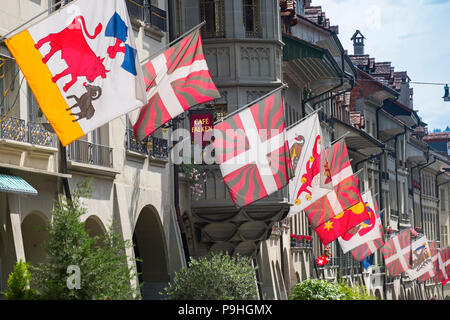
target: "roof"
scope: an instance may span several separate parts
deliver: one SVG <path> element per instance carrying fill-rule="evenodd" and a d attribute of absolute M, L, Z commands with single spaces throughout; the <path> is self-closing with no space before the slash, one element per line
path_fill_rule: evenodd
<path fill-rule="evenodd" d="M 350 40 L 354 40 L 358 34 L 364 39 L 366 39 L 360 31 L 361 30 L 356 30 L 356 31 L 353 35 Z"/>

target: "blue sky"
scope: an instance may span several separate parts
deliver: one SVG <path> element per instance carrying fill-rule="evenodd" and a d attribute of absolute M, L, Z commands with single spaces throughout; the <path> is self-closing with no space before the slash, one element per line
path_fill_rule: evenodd
<path fill-rule="evenodd" d="M 353 54 L 353 46 L 350 38 L 358 28 L 366 38 L 365 52 L 379 62 L 386 61 L 391 61 L 396 71 L 406 71 L 413 82 L 450 83 L 450 0 L 317 0 L 312 0 L 312 6 L 321 5 L 332 25 L 339 25 L 339 39 L 349 54 Z M 444 91 L 443 86 L 412 84 L 414 91 L 414 108 L 428 125 L 429 130 L 436 128 L 444 129 L 450 122 L 450 102 L 444 102 L 442 98 Z"/>

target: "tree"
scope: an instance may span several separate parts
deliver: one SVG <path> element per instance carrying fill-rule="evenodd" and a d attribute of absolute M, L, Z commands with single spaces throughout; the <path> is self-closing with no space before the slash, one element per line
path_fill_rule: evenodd
<path fill-rule="evenodd" d="M 231 256 L 227 254 L 219 253 L 210 253 L 207 255 L 196 259 L 192 257 L 188 268 L 183 268 L 180 272 L 176 272 L 175 276 L 171 283 L 159 294 L 166 295 L 168 299 L 179 300 L 253 300 L 257 299 L 257 290 L 254 269 L 252 266 L 250 258 L 245 256 Z"/>
<path fill-rule="evenodd" d="M 9 300 L 30 300 L 36 297 L 34 290 L 30 288 L 31 274 L 29 270 L 31 264 L 24 262 L 20 259 L 20 261 L 16 263 L 14 270 L 10 275 L 8 279 L 8 289 L 5 294 L 5 298 Z"/>
<path fill-rule="evenodd" d="M 341 292 L 338 284 L 334 282 L 329 282 L 325 280 L 315 279 L 309 279 L 297 284 L 296 285 L 290 295 L 289 299 L 292 300 L 341 300 L 344 298 L 344 294 Z"/>
<path fill-rule="evenodd" d="M 32 286 L 36 288 L 41 299 L 63 299 L 74 300 L 81 299 L 85 300 L 104 299 L 132 299 L 139 295 L 137 290 L 131 287 L 131 281 L 136 275 L 132 268 L 128 267 L 125 248 L 132 246 L 132 242 L 122 240 L 119 234 L 115 233 L 112 225 L 102 239 L 98 237 L 90 237 L 85 228 L 85 223 L 80 221 L 80 216 L 86 213 L 86 209 L 81 202 L 82 197 L 89 198 L 91 193 L 90 180 L 86 180 L 84 183 L 80 184 L 72 196 L 72 201 L 64 197 L 59 198 L 55 203 L 52 213 L 53 218 L 48 228 L 49 239 L 45 246 L 48 261 L 32 268 L 33 276 Z M 102 245 L 96 245 L 100 239 Z"/>

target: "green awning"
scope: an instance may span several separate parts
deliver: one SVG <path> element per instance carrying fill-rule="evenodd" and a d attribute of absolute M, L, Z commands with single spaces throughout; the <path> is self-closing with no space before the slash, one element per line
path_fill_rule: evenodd
<path fill-rule="evenodd" d="M 23 179 L 19 177 L 10 175 L 0 174 L 0 192 L 18 193 L 27 194 L 37 195 L 38 193 L 36 189 L 35 189 L 28 183 Z"/>
<path fill-rule="evenodd" d="M 339 78 L 341 74 L 340 68 L 333 57 L 327 49 L 322 48 L 291 35 L 283 34 L 282 37 L 284 43 L 283 52 L 283 61 L 291 63 L 305 83 L 322 80 Z"/>

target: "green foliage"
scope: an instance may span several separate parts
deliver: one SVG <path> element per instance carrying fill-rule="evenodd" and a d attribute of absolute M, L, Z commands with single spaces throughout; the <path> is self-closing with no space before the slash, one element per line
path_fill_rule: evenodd
<path fill-rule="evenodd" d="M 131 242 L 124 241 L 111 227 L 102 238 L 96 237 L 90 237 L 85 228 L 85 224 L 79 220 L 80 216 L 86 213 L 86 208 L 82 205 L 81 198 L 89 198 L 91 193 L 90 180 L 86 180 L 84 183 L 80 184 L 70 200 L 63 197 L 56 201 L 52 213 L 53 219 L 48 228 L 49 240 L 46 244 L 47 262 L 32 268 L 33 276 L 32 286 L 36 288 L 41 298 L 52 300 L 60 299 L 69 300 L 118 299 L 132 299 L 139 293 L 131 288 L 130 281 L 135 275 L 127 263 L 127 258 L 125 254 L 125 248 L 132 246 Z M 68 272 L 68 266 L 77 266 L 80 271 L 80 288 L 69 288 L 68 283 L 72 274 Z"/>
<path fill-rule="evenodd" d="M 340 300 L 345 296 L 341 292 L 339 286 L 336 282 L 329 282 L 325 280 L 315 279 L 309 279 L 297 284 L 296 285 L 290 295 L 289 299 L 292 300 Z"/>
<path fill-rule="evenodd" d="M 227 254 L 219 253 L 211 253 L 203 257 L 196 259 L 192 258 L 189 264 L 189 268 L 184 268 L 175 274 L 173 281 L 159 294 L 166 295 L 168 299 L 179 300 L 253 300 L 257 299 L 257 292 L 254 269 L 251 263 L 251 258 L 237 255 L 232 257 Z"/>
<path fill-rule="evenodd" d="M 366 287 L 363 285 L 355 285 L 351 286 L 346 283 L 347 282 L 342 281 L 338 283 L 340 291 L 344 296 L 343 300 L 376 300 L 376 298 L 368 293 Z"/>
<path fill-rule="evenodd" d="M 5 294 L 5 298 L 9 300 L 30 300 L 35 298 L 36 294 L 34 290 L 30 288 L 30 282 L 32 277 L 30 271 L 29 272 L 30 265 L 21 260 L 15 264 L 14 271 L 10 275 L 8 279 L 8 289 Z"/>
<path fill-rule="evenodd" d="M 324 280 L 314 279 L 309 279 L 297 284 L 292 291 L 290 297 L 291 300 L 375 300 L 377 299 L 369 294 L 364 285 L 357 285 L 349 286 L 345 281 L 333 282 L 329 282 Z"/>

